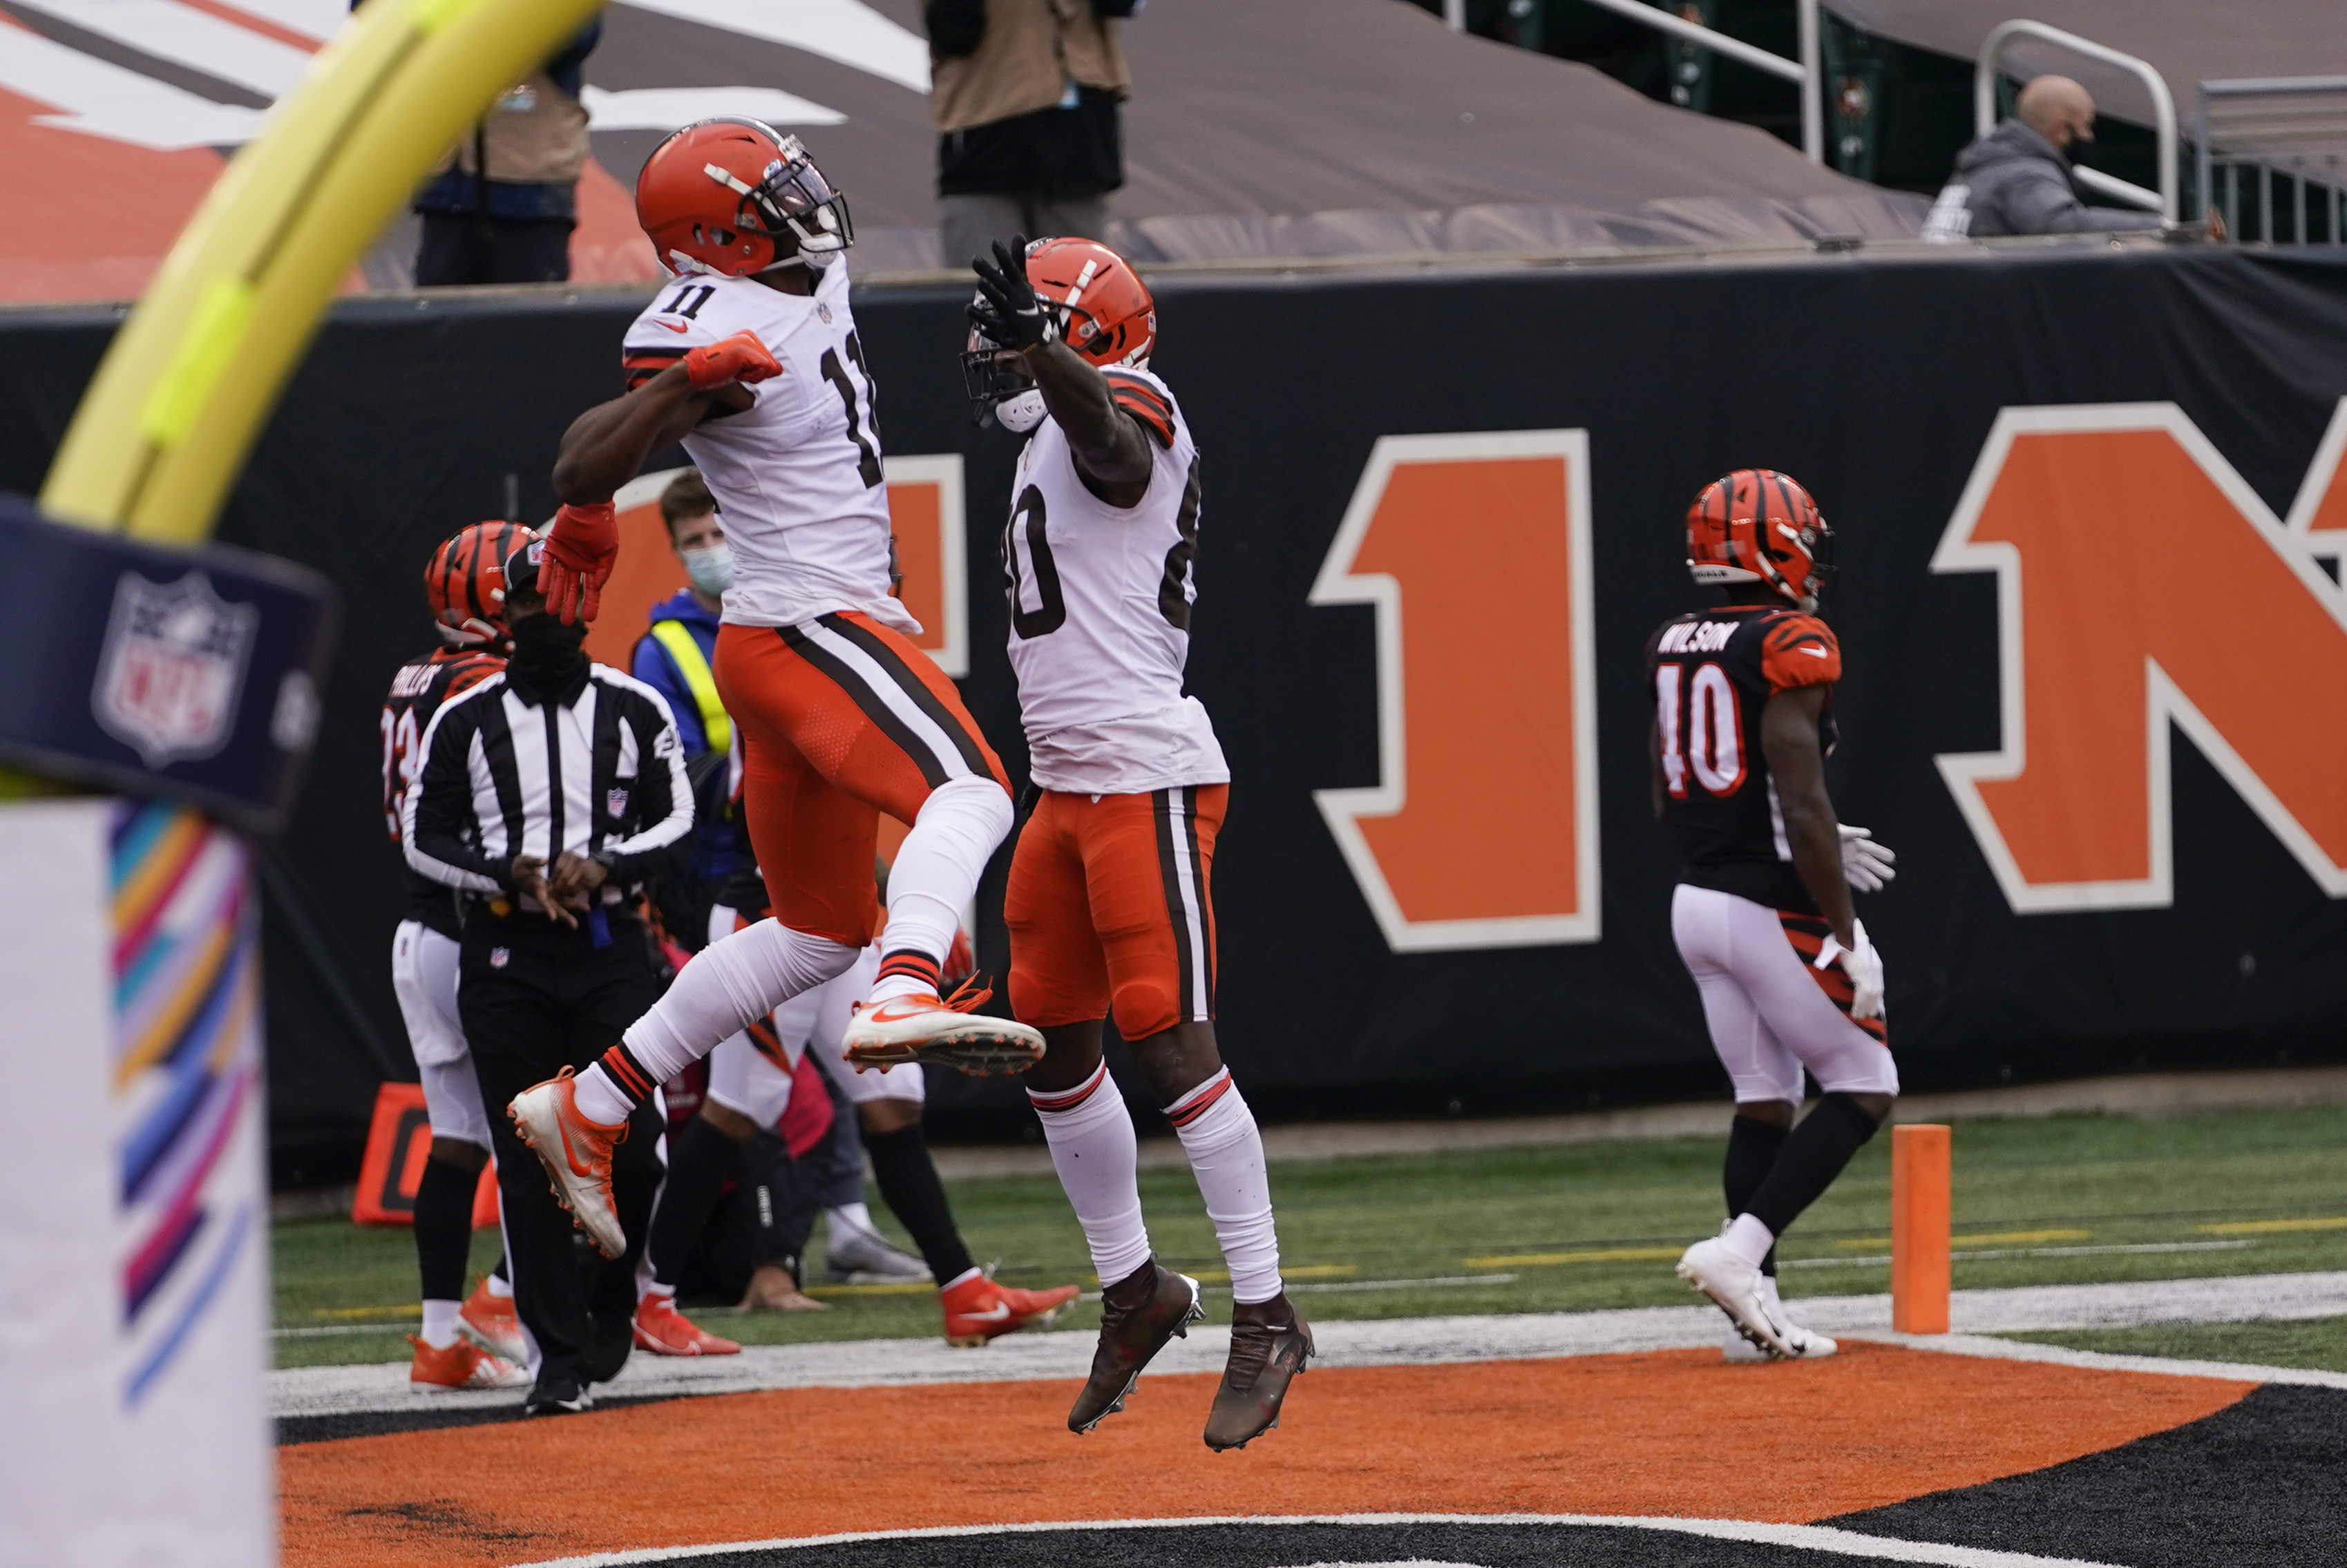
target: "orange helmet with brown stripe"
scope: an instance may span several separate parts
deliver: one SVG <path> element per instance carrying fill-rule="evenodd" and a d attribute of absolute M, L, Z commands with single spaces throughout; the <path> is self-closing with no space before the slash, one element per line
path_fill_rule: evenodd
<path fill-rule="evenodd" d="M 516 547 L 532 536 L 530 530 L 516 521 L 492 520 L 468 526 L 438 546 L 424 572 L 426 595 L 444 641 L 453 646 L 480 646 L 502 642 L 508 634 L 504 620 L 505 560 Z"/>
<path fill-rule="evenodd" d="M 1806 489 L 1788 476 L 1773 470 L 1738 469 L 1711 483 L 1694 499 L 1686 518 L 1687 566 L 1696 582 L 1718 585 L 1760 582 L 1804 612 L 1814 612 L 1832 571 L 1833 535 Z"/>
<path fill-rule="evenodd" d="M 1145 366 L 1155 344 L 1154 297 L 1127 261 L 1102 243 L 1081 238 L 1050 238 L 1030 244 L 1027 258 L 1028 279 L 1040 298 L 1058 306 L 1060 338 L 1078 354 L 1097 366 Z"/>

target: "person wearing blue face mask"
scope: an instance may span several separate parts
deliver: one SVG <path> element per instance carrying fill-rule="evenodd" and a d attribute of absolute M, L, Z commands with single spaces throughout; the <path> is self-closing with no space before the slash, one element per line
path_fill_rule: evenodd
<path fill-rule="evenodd" d="M 714 500 L 697 470 L 687 468 L 665 487 L 659 501 L 672 547 L 689 579 L 689 586 L 651 608 L 650 628 L 632 650 L 630 671 L 665 698 L 675 718 L 699 811 L 690 865 L 660 891 L 661 912 L 671 935 L 691 951 L 703 946 L 708 903 L 736 870 L 738 853 L 727 807 L 727 757 L 733 742 L 733 725 L 719 696 L 712 669 L 724 590 L 732 584 L 733 563 Z"/>

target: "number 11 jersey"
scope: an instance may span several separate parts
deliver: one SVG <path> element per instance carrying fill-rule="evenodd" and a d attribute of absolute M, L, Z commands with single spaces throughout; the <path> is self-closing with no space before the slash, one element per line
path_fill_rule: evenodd
<path fill-rule="evenodd" d="M 1144 495 L 1130 508 L 1111 506 L 1088 489 L 1064 432 L 1049 417 L 1030 436 L 1020 456 L 1002 548 L 1010 623 L 1009 644 L 1035 782 L 1046 790 L 1094 794 L 1126 794 L 1229 782 L 1228 767 L 1204 705 L 1183 691 L 1195 584 L 1193 575 L 1201 500 L 1199 460 L 1193 438 L 1165 384 L 1143 370 L 1104 370 L 1113 401 L 1142 425 L 1153 462 Z"/>
<path fill-rule="evenodd" d="M 884 487 L 874 389 L 849 307 L 846 267 L 837 262 L 818 274 L 812 296 L 788 294 L 747 278 L 688 274 L 667 283 L 625 333 L 623 357 L 630 390 L 677 362 L 687 352 L 748 329 L 783 366 L 782 374 L 745 389 L 755 401 L 748 410 L 707 419 L 682 442 L 714 497 L 735 565 L 735 581 L 724 595 L 723 620 L 753 626 L 788 626 L 833 610 L 856 610 L 907 634 L 921 629 L 889 591 L 890 516 Z"/>

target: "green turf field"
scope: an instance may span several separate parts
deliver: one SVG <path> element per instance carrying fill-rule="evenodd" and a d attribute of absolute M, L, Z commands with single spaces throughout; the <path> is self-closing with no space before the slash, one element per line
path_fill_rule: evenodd
<path fill-rule="evenodd" d="M 1709 1139 L 1296 1163 L 1274 1167 L 1284 1261 L 1305 1311 L 1320 1319 L 1681 1305 L 1692 1299 L 1670 1270 L 1680 1248 L 1719 1224 L 1718 1143 Z M 2149 1120 L 2107 1116 L 1958 1122 L 1955 1132 L 1956 1283 L 1959 1288 L 2347 1268 L 2347 1109 L 2320 1109 Z M 274 1227 L 278 1366 L 402 1358 L 414 1317 L 415 1266 L 410 1233 L 323 1220 Z M 1788 1297 L 1887 1290 L 1889 1139 L 1874 1142 L 1780 1249 Z M 971 1249 L 1011 1284 L 1092 1283 L 1080 1230 L 1050 1177 L 954 1183 L 951 1194 Z M 714 1331 L 754 1343 L 935 1334 L 938 1312 L 928 1291 L 825 1291 L 831 1311 L 794 1316 L 703 1313 Z M 2152 1351 L 2094 1336 L 2044 1337 L 2100 1348 L 2255 1361 L 2347 1367 L 2347 1329 L 2310 1325 L 2131 1330 L 2191 1348 Z M 1200 1200 L 1185 1171 L 1144 1173 L 1143 1188 L 1160 1257 L 1209 1280 L 1221 1265 Z M 494 1231 L 476 1236 L 476 1268 L 493 1261 Z M 1062 1321 L 1083 1329 L 1095 1322 L 1088 1307 Z M 2246 1348 L 2220 1352 L 2229 1334 Z"/>
<path fill-rule="evenodd" d="M 2347 1316 L 2291 1322 L 2259 1322 L 2149 1326 L 2137 1327 L 2013 1334 L 2004 1337 L 2106 1353 L 2233 1362 L 2347 1372 Z"/>

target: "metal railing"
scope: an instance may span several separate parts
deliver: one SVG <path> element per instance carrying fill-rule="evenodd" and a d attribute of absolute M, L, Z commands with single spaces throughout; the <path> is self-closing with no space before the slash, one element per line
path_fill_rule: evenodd
<path fill-rule="evenodd" d="M 2162 76 L 2147 61 L 2050 26 L 2024 18 L 2003 22 L 1987 36 L 1977 56 L 1974 83 L 1975 133 L 1985 136 L 1997 125 L 1996 87 L 2000 59 L 2007 45 L 2017 37 L 2032 38 L 2128 72 L 2143 82 L 2151 97 L 2156 119 L 2159 189 L 2155 191 L 2082 166 L 2073 170 L 2079 182 L 2099 193 L 2157 212 L 2172 222 L 2179 217 L 2178 123 L 2172 96 Z"/>
<path fill-rule="evenodd" d="M 1819 0 L 1796 0 L 1799 58 L 1791 60 L 1639 0 L 1585 0 L 1590 4 L 1795 84 L 1800 91 L 1803 152 L 1813 162 L 1824 161 Z M 1454 31 L 1465 31 L 1466 0 L 1444 0 L 1443 12 L 1446 24 Z"/>
<path fill-rule="evenodd" d="M 2221 170 L 2222 207 L 2229 234 L 2248 239 L 2241 200 L 2245 172 L 2256 179 L 2257 240 L 2279 243 L 2275 183 L 2286 179 L 2294 189 L 2294 215 L 2289 243 L 2310 243 L 2310 194 L 2318 200 L 2329 243 L 2340 243 L 2347 209 L 2347 183 L 2342 183 L 2342 153 L 2347 151 L 2347 76 L 2212 80 L 2198 83 L 2196 121 L 2196 197 L 2202 218 L 2217 204 Z M 2304 99 L 2333 98 L 2328 113 L 2308 110 Z M 2318 158 L 2325 178 L 2318 188 L 2310 179 L 2310 163 Z"/>

